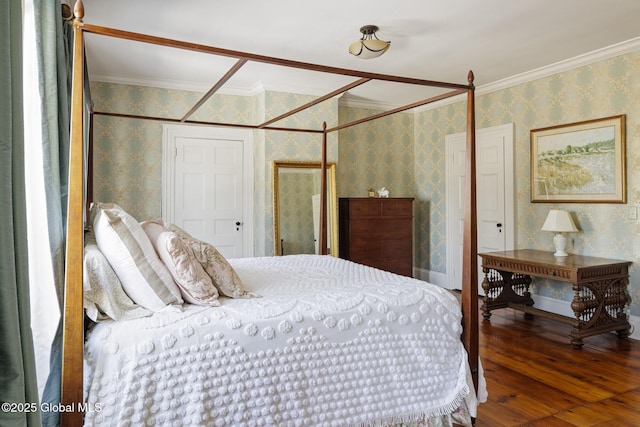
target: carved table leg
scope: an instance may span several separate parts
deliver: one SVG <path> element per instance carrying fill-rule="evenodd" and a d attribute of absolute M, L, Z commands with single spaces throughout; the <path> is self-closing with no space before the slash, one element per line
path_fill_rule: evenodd
<path fill-rule="evenodd" d="M 583 347 L 584 343 L 582 338 L 572 338 L 571 340 L 571 344 L 574 349 L 580 349 Z"/>
<path fill-rule="evenodd" d="M 627 328 L 625 329 L 624 329 L 616 331 L 616 332 L 620 338 L 627 338 L 630 336 L 631 332 L 631 328 Z"/>
<path fill-rule="evenodd" d="M 491 315 L 491 311 L 488 307 L 489 297 L 491 287 L 492 289 L 492 284 L 488 274 L 491 269 L 483 268 L 483 272 L 485 276 L 482 283 L 482 287 L 484 291 L 483 303 L 481 307 L 483 318 L 486 321 L 490 320 Z"/>
<path fill-rule="evenodd" d="M 572 286 L 575 292 L 571 306 L 578 321 L 571 334 L 573 348 L 579 348 L 583 343 L 581 338 L 605 332 L 615 331 L 619 337 L 626 338 L 630 333 L 630 326 L 627 315 L 624 310 L 630 301 L 627 289 L 628 277 L 615 277 L 600 280 L 596 280 Z"/>
<path fill-rule="evenodd" d="M 508 307 L 510 303 L 515 303 L 530 306 L 534 303 L 529 292 L 529 288 L 531 281 L 531 276 L 520 274 L 483 267 L 483 271 L 485 275 L 482 285 L 485 294 L 481 308 L 484 320 L 489 320 L 493 309 Z"/>

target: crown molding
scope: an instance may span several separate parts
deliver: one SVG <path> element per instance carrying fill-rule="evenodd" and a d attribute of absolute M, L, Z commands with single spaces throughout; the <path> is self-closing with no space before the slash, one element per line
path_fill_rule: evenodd
<path fill-rule="evenodd" d="M 264 91 L 278 92 L 289 93 L 299 95 L 307 95 L 311 96 L 318 97 L 326 95 L 326 91 L 322 89 L 317 87 L 302 86 L 296 85 L 298 86 L 283 84 L 269 84 L 264 86 Z"/>
<path fill-rule="evenodd" d="M 640 50 L 640 37 L 629 40 L 561 61 L 516 75 L 477 87 L 475 92 L 476 96 L 490 93 L 553 75 L 568 71 L 597 62 Z M 463 101 L 467 98 L 465 94 L 439 101 L 414 109 L 415 113 L 433 109 Z"/>
<path fill-rule="evenodd" d="M 98 82 L 147 87 L 160 88 L 172 90 L 180 90 L 204 93 L 208 92 L 212 86 L 208 84 L 202 83 L 167 79 L 145 78 L 133 78 L 128 76 L 111 74 L 92 74 L 90 78 L 90 82 Z M 254 96 L 265 91 L 265 89 L 261 81 L 259 81 L 249 87 L 241 86 L 236 86 L 228 84 L 219 89 L 217 93 L 226 95 L 247 96 Z"/>
<path fill-rule="evenodd" d="M 640 36 L 626 41 L 558 62 L 523 73 L 501 80 L 485 85 L 478 89 L 482 93 L 487 93 L 496 91 L 563 72 L 628 53 L 640 50 Z"/>
<path fill-rule="evenodd" d="M 211 88 L 211 86 L 203 83 L 175 80 L 150 78 L 134 78 L 122 75 L 104 74 L 92 74 L 90 80 L 93 82 L 98 82 L 137 86 L 189 91 L 201 93 L 207 93 Z M 254 96 L 267 91 L 290 93 L 301 95 L 307 95 L 319 97 L 326 93 L 318 88 L 312 88 L 305 86 L 279 85 L 264 85 L 262 81 L 259 81 L 250 86 L 240 86 L 227 83 L 216 92 L 220 94 L 240 96 Z"/>
<path fill-rule="evenodd" d="M 360 99 L 356 99 L 342 96 L 339 101 L 339 107 L 358 108 L 365 109 L 380 110 L 385 111 L 393 109 L 399 107 L 399 105 L 370 100 Z"/>

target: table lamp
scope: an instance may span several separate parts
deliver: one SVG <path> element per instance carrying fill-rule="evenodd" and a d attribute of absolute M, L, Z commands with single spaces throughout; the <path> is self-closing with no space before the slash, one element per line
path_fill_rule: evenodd
<path fill-rule="evenodd" d="M 554 236 L 553 240 L 555 247 L 555 251 L 554 256 L 568 256 L 568 253 L 565 251 L 567 242 L 566 236 L 561 233 L 574 232 L 580 231 L 576 227 L 568 211 L 551 209 L 542 227 L 542 231 L 550 231 L 558 233 Z"/>

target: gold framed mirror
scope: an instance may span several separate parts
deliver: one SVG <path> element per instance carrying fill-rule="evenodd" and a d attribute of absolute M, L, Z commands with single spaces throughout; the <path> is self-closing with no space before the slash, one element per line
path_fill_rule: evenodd
<path fill-rule="evenodd" d="M 273 164 L 273 200 L 274 222 L 274 255 L 304 254 L 319 254 L 319 219 L 321 162 L 276 161 Z M 327 245 L 329 254 L 338 257 L 337 199 L 335 163 L 327 163 Z"/>

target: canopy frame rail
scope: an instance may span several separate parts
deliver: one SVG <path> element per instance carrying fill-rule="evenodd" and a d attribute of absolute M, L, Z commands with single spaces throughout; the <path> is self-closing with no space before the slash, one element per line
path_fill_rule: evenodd
<path fill-rule="evenodd" d="M 258 128 L 262 129 L 271 124 L 293 115 L 299 112 L 312 107 L 343 93 L 351 89 L 361 85 L 371 80 L 368 78 L 362 78 L 360 79 L 333 91 L 310 102 L 301 106 L 300 106 L 258 125 Z M 326 130 L 325 124 L 323 124 L 323 131 Z"/>
<path fill-rule="evenodd" d="M 192 109 L 183 116 L 180 122 L 185 123 L 189 117 L 193 114 L 237 72 L 243 66 L 249 61 L 264 63 L 272 65 L 338 75 L 356 77 L 360 79 L 339 89 L 293 110 L 259 125 L 258 128 L 264 128 L 268 125 L 318 104 L 348 90 L 370 81 L 384 81 L 422 86 L 435 87 L 455 90 L 437 98 L 443 99 L 463 93 L 473 88 L 473 85 L 453 83 L 382 74 L 315 64 L 238 51 L 155 36 L 84 23 L 77 20 L 73 23 L 80 27 L 83 32 L 139 42 L 221 56 L 234 58 L 238 60 L 234 65 L 200 100 Z M 420 101 L 393 110 L 389 114 L 414 108 L 431 102 Z M 337 129 L 331 128 L 329 132 Z"/>
<path fill-rule="evenodd" d="M 184 122 L 192 115 L 212 96 L 234 75 L 249 61 L 245 59 L 239 59 L 217 83 L 184 115 L 180 122 Z"/>
<path fill-rule="evenodd" d="M 400 83 L 454 89 L 472 89 L 470 85 L 396 76 L 378 73 L 374 73 L 297 61 L 238 51 L 166 38 L 101 26 L 74 21 L 84 32 L 157 45 L 211 54 L 239 59 L 242 58 L 252 61 L 287 67 L 347 76 Z"/>

